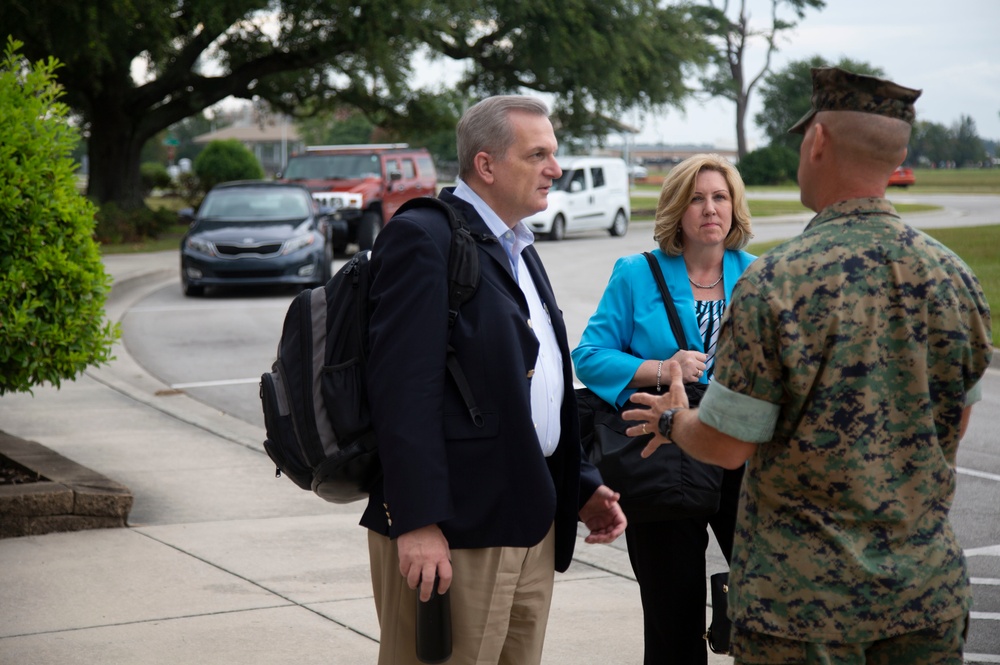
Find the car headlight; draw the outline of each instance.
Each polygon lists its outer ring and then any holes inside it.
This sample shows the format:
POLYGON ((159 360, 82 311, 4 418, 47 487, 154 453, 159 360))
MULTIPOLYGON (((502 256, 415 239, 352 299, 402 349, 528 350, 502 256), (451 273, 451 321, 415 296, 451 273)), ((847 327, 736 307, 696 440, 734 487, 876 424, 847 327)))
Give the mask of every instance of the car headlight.
POLYGON ((214 245, 207 241, 193 237, 186 240, 186 247, 191 251, 213 256, 216 254, 214 245))
POLYGON ((317 242, 317 236, 313 231, 306 234, 285 241, 282 251, 283 256, 284 255, 290 254, 312 245, 317 242))

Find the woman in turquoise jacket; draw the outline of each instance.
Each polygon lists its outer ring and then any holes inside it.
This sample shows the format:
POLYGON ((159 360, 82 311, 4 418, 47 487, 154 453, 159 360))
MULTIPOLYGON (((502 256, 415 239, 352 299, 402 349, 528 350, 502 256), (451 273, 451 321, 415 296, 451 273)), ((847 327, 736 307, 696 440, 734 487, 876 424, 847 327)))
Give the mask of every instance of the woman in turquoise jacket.
MULTIPOLYGON (((715 345, 722 316, 736 281, 755 257, 742 250, 752 237, 744 184, 732 163, 719 155, 705 154, 690 157, 672 169, 664 181, 656 211, 654 238, 659 247, 653 250, 677 310, 690 350, 681 350, 670 328, 659 289, 643 254, 619 258, 599 304, 572 355, 578 379, 605 401, 620 408, 637 389, 660 390, 670 386, 664 365, 669 360, 679 361, 685 382, 708 383, 713 373, 715 345)), ((727 560, 730 556, 742 469, 724 473, 718 514, 649 522, 630 521, 626 533, 630 559, 638 582, 643 607, 645 665, 672 663, 706 663, 705 628, 705 597, 707 526, 711 526, 727 560)))

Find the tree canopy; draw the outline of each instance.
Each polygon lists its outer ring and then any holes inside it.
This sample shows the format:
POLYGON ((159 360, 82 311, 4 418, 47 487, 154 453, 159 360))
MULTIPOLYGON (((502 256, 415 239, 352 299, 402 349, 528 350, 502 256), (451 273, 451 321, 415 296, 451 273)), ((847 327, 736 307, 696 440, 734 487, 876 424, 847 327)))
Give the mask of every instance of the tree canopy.
POLYGON ((963 115, 950 127, 928 121, 916 120, 910 140, 907 162, 927 166, 974 166, 981 166, 988 158, 985 144, 979 136, 973 119, 969 116, 963 115))
POLYGON ((581 0, 525 3, 518 0, 364 0, 110 0, 34 5, 17 0, 0 4, 0 25, 25 44, 24 55, 34 59, 56 55, 64 64, 60 77, 67 104, 79 114, 87 133, 91 171, 89 194, 99 202, 114 201, 125 207, 140 206, 139 161, 143 144, 162 130, 230 96, 264 100, 280 110, 341 106, 361 110, 375 125, 402 128, 418 120, 424 129, 435 120, 431 93, 411 90, 413 55, 422 50, 440 58, 438 67, 465 67, 458 89, 475 95, 526 90, 552 94, 558 123, 566 132, 598 132, 600 116, 614 117, 626 108, 678 104, 690 93, 684 82, 690 64, 703 62, 709 52, 700 25, 687 5, 663 6, 655 0, 581 0), (136 77, 136 62, 146 66, 136 77))
POLYGON ((835 66, 855 73, 883 77, 884 73, 881 69, 868 63, 844 58, 833 64, 822 57, 817 55, 808 60, 792 61, 782 69, 768 74, 761 84, 760 92, 763 110, 755 116, 755 121, 767 137, 771 146, 782 146, 794 150, 797 155, 801 136, 788 134, 788 129, 798 121, 811 107, 812 84, 811 69, 835 66))

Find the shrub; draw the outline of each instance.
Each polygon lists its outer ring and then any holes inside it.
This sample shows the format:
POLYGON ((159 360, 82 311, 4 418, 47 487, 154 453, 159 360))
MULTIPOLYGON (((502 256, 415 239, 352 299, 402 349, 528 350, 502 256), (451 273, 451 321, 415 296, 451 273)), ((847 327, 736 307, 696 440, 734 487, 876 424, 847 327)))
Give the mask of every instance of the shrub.
POLYGON ((196 157, 193 167, 204 191, 208 191, 217 184, 232 180, 255 179, 263 178, 264 173, 262 168, 254 155, 236 139, 221 141, 213 141, 196 157))
POLYGON ((168 172, 165 166, 158 162, 145 162, 140 165, 140 178, 145 196, 150 194, 154 188, 166 189, 172 186, 172 181, 168 172))
POLYGON ((206 192, 195 174, 190 172, 183 172, 178 176, 175 188, 176 194, 189 206, 193 208, 197 208, 203 199, 206 192))
POLYGON ((167 209, 152 210, 144 207, 135 209, 123 210, 114 203, 109 202, 102 205, 96 215, 95 238, 102 244, 116 244, 137 242, 147 239, 154 239, 177 222, 177 214, 167 209))
POLYGON ((77 191, 73 159, 69 156, 80 137, 67 120, 68 108, 57 99, 63 94, 53 75, 59 64, 55 59, 30 63, 16 53, 22 44, 9 37, 0 66, 0 276, 0 394, 30 391, 33 386, 74 378, 90 365, 108 362, 119 329, 106 321, 103 308, 112 281, 106 273, 94 237, 94 206, 77 191))
POLYGON ((777 185, 797 182, 798 154, 786 147, 777 145, 771 145, 748 154, 739 161, 738 169, 746 185, 777 185))

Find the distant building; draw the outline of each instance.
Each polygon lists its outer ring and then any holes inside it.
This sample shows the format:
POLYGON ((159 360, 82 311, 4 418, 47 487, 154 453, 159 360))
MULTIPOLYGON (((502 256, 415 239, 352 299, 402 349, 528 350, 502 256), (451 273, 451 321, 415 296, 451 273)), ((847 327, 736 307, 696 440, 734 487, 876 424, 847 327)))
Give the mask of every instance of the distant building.
MULTIPOLYGON (((676 164, 693 155, 704 153, 715 153, 727 158, 735 164, 738 160, 738 152, 734 149, 719 148, 709 145, 688 145, 638 144, 627 147, 628 159, 633 162, 649 165, 676 164)), ((609 146, 598 151, 601 155, 625 158, 626 147, 622 146, 609 146)))
POLYGON ((256 123, 242 123, 197 136, 192 140, 198 144, 205 144, 215 141, 235 139, 239 141, 255 155, 267 175, 271 176, 284 169, 288 156, 293 153, 302 151, 305 146, 295 125, 278 117, 276 121, 269 121, 262 126, 256 123))

